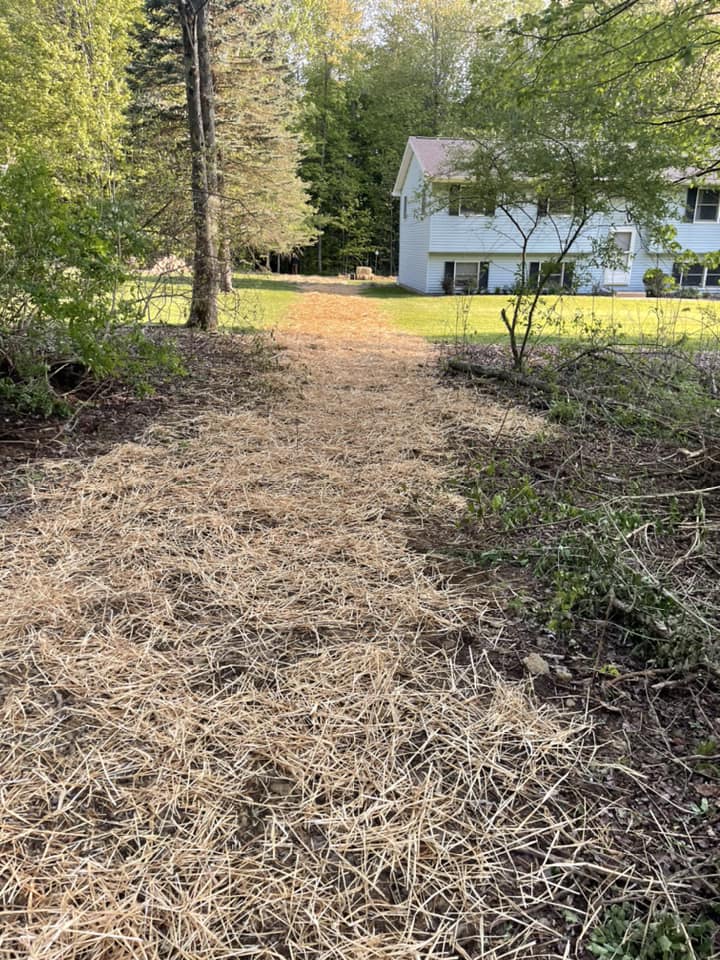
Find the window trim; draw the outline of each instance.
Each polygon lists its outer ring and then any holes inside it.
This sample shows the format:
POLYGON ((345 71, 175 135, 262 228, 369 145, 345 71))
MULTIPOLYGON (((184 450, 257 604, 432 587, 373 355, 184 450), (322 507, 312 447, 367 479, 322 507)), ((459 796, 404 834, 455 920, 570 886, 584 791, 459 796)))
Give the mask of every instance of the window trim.
MULTIPOLYGON (((559 285, 562 290, 568 290, 572 289, 572 284, 574 279, 575 265, 575 260, 565 260, 560 263, 560 283, 559 285), (571 268, 572 274, 569 285, 566 286, 566 268, 571 268)), ((529 287, 531 280, 531 266, 536 263, 538 267, 536 277, 540 275, 542 265, 549 262, 555 262, 550 258, 540 260, 533 259, 527 261, 527 282, 529 287)))
POLYGON ((701 223, 708 224, 720 222, 720 188, 704 187, 696 187, 695 203, 693 213, 693 223, 701 223), (701 203, 701 197, 703 193, 714 193, 716 197, 715 210, 715 214, 714 218, 699 218, 698 213, 700 206, 709 206, 705 203, 701 203))

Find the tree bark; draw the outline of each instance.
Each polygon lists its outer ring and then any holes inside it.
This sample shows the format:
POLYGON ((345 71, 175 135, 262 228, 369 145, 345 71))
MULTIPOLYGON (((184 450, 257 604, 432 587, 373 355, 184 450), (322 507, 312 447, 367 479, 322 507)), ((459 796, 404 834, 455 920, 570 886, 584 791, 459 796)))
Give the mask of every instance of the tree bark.
POLYGON ((222 164, 222 155, 218 150, 218 192, 220 200, 220 219, 219 228, 220 232, 219 249, 219 281, 221 292, 228 293, 233 291, 232 255, 225 204, 225 183, 222 164))
POLYGON ((217 148, 215 132, 215 101, 211 65, 208 18, 208 0, 177 0, 183 38, 183 54, 192 163, 192 187, 195 236, 194 269, 192 299, 188 325, 205 330, 215 330, 218 320, 219 267, 218 254, 219 212, 217 148))

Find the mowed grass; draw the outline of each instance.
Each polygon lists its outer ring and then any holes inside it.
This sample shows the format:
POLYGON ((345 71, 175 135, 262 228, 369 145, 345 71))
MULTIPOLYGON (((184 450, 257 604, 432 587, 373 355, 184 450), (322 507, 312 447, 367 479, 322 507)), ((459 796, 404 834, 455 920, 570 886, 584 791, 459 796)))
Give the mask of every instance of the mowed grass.
MULTIPOLYGON (((626 340, 676 339, 683 336, 716 348, 720 342, 720 301, 569 296, 561 298, 547 296, 542 299, 535 330, 547 339, 585 339, 590 326, 615 327, 626 340)), ((433 340, 467 339, 474 342, 494 342, 507 336, 499 314, 511 301, 507 295, 482 295, 469 298, 446 296, 423 296, 409 292, 389 282, 364 285, 347 281, 348 292, 370 298, 385 317, 396 329, 433 340)), ((266 329, 279 326, 302 295, 302 277, 298 283, 270 275, 236 274, 234 278, 234 291, 220 297, 220 323, 223 328, 239 330, 266 329)), ((156 278, 143 277, 137 281, 138 298, 147 302, 146 315, 150 323, 185 324, 189 313, 192 282, 188 276, 156 278)))
MULTIPOLYGON (((230 294, 221 294, 219 306, 219 325, 225 329, 248 330, 275 327, 282 321, 301 294, 299 287, 294 283, 270 277, 238 274, 233 277, 234 289, 230 294)), ((189 314, 191 299, 191 278, 184 276, 156 278, 143 277, 137 281, 138 298, 146 302, 146 316, 148 323, 185 324, 189 314)))
MULTIPOLYGON (((584 296, 568 296, 561 298, 548 296, 542 298, 537 327, 548 339, 583 338, 586 334, 586 327, 594 323, 619 328, 621 336, 630 340, 687 336, 694 340, 716 340, 720 334, 720 302, 707 300, 651 299, 646 298, 632 299, 584 296)), ((378 284, 364 288, 363 295, 376 300, 378 306, 397 329, 435 340, 453 339, 465 337, 475 342, 492 342, 507 335, 500 316, 502 308, 510 304, 508 295, 483 295, 466 298, 455 296, 421 296, 388 284, 378 284)))

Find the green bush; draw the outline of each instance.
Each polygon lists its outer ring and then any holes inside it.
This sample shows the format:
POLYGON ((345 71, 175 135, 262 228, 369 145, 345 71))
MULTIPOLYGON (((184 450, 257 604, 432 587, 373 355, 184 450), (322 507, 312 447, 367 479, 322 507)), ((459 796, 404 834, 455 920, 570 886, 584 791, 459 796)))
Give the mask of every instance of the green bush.
POLYGON ((139 326, 142 315, 141 305, 122 294, 128 277, 125 265, 130 257, 142 255, 142 243, 130 211, 117 201, 91 194, 81 198, 66 196, 41 161, 26 156, 13 162, 0 177, 0 401, 23 410, 46 415, 65 412, 65 405, 56 383, 58 369, 86 372, 97 378, 129 375, 134 381, 142 371, 165 360, 145 338, 139 326))

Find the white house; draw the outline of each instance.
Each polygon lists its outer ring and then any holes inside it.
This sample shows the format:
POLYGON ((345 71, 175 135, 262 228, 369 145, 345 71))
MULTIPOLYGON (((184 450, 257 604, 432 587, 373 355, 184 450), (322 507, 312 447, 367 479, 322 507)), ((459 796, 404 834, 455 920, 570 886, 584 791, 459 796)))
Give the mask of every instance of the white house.
MULTIPOLYGON (((468 141, 434 138, 411 137, 408 141, 393 192, 400 200, 399 264, 398 283, 420 293, 433 294, 465 288, 493 292, 504 291, 516 282, 520 265, 521 233, 503 211, 485 209, 473 199, 467 175, 457 170, 459 156, 472 147, 468 141)), ((648 268, 657 267, 674 274, 681 286, 720 294, 720 270, 697 266, 683 272, 676 270, 670 256, 652 248, 638 228, 621 212, 592 218, 572 247, 566 264, 547 281, 554 286, 573 286, 581 292, 602 289, 632 292, 643 292, 643 275, 648 268), (578 265, 591 252, 594 240, 604 241, 611 235, 624 255, 619 269, 578 265)), ((673 220, 679 245, 700 255, 720 251, 720 192, 716 183, 706 188, 678 187, 677 220, 673 220)), ((571 219, 560 206, 549 210, 547 202, 518 212, 532 226, 526 257, 529 276, 538 275, 543 261, 553 261, 558 254, 563 221, 570 227, 571 219)))

